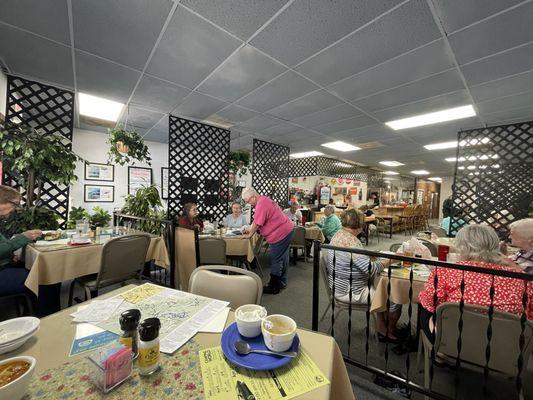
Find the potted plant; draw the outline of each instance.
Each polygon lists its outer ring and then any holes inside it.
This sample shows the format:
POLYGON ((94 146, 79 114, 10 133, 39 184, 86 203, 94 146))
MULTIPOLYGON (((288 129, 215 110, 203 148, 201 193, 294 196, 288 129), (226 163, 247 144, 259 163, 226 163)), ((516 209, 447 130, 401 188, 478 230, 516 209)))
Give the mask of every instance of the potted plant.
POLYGON ((150 165, 151 163, 151 159, 148 148, 145 143, 143 137, 135 131, 126 130, 122 124, 118 124, 116 128, 108 129, 109 136, 108 141, 110 148, 108 154, 110 163, 115 163, 121 165, 129 164, 134 161, 144 162, 150 165))
POLYGON ((149 218, 153 219, 153 221, 139 221, 139 229, 154 234, 161 234, 162 225, 160 221, 164 220, 166 216, 166 213, 163 208, 158 189, 156 185, 152 185, 139 188, 134 195, 126 195, 122 213, 133 216, 149 218))
POLYGON ((96 205, 93 209, 93 214, 89 216, 89 221, 91 229, 95 229, 97 227, 104 227, 108 226, 112 218, 110 213, 102 208, 96 205))
POLYGON ((248 150, 242 149, 241 150, 231 151, 228 158, 228 167, 229 171, 235 175, 236 177, 240 177, 245 174, 248 170, 250 162, 250 154, 248 150))
POLYGON ((44 229, 48 227, 57 225, 57 216, 53 211, 37 207, 40 203, 44 182, 51 181, 59 184, 68 185, 78 180, 75 174, 76 161, 84 161, 68 147, 63 144, 65 138, 58 132, 49 133, 45 135, 30 127, 19 124, 0 124, 0 152, 4 170, 8 171, 13 176, 17 183, 25 188, 25 202, 23 211, 24 215, 18 220, 28 222, 33 218, 41 224, 39 228, 44 229))
POLYGON ((82 220, 86 220, 88 221, 90 217, 89 213, 82 207, 72 207, 68 215, 67 228, 70 229, 75 229, 76 227, 76 222, 82 220))

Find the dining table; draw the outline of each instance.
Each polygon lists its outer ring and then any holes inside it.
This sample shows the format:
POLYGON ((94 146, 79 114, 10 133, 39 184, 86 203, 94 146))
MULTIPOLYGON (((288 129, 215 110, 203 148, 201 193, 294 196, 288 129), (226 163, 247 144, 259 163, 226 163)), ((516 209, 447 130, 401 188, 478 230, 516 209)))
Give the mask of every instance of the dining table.
MULTIPOLYGON (((41 319, 39 331, 21 347, 11 352, 0 355, 0 361, 16 356, 32 356, 37 360, 34 374, 27 393, 23 400, 71 399, 98 400, 106 399, 115 400, 129 398, 141 398, 146 400, 167 398, 180 399, 200 399, 205 397, 199 354, 201 350, 221 345, 221 333, 198 333, 184 345, 171 355, 161 354, 162 368, 156 373, 147 377, 141 377, 135 372, 128 380, 106 395, 99 392, 91 383, 88 375, 86 353, 69 357, 72 342, 75 336, 76 326, 71 316, 82 303, 41 319)), ((301 347, 326 377, 330 383, 294 397, 298 399, 320 400, 325 399, 355 399, 353 391, 341 352, 335 340, 331 336, 303 329, 297 329, 301 347)), ((131 289, 137 285, 129 285, 99 296, 98 300, 109 298, 131 289)), ((234 313, 230 310, 225 326, 227 327, 234 322, 234 313)))
POLYGON ((198 237, 201 238, 208 238, 212 237, 217 238, 221 238, 225 241, 226 245, 226 256, 231 257, 241 257, 250 263, 255 259, 254 247, 258 237, 257 233, 248 239, 244 239, 239 235, 230 234, 226 233, 213 233, 211 234, 199 234, 198 237))
MULTIPOLYGON (((90 243, 82 245, 72 245, 67 243, 67 239, 47 242, 41 241, 27 245, 25 251, 25 264, 29 272, 25 284, 35 295, 39 296, 39 285, 52 285, 83 276, 98 273, 100 268, 103 246, 112 235, 103 235, 91 239, 90 243)), ((170 262, 164 238, 156 235, 150 235, 150 242, 145 261, 153 261, 157 265, 164 268, 169 268, 170 262)), ((130 231, 129 234, 138 233, 145 233, 138 231, 130 231)))

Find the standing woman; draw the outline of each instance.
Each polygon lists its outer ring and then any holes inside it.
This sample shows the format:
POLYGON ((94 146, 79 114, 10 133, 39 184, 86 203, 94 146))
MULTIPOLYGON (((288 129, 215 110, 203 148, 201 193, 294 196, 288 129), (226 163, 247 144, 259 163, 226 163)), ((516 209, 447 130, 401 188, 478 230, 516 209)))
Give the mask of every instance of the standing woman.
POLYGON ((246 231, 242 238, 251 238, 255 232, 259 232, 269 244, 270 257, 271 263, 270 282, 263 288, 263 293, 270 294, 278 294, 282 288, 287 287, 287 279, 289 260, 289 249, 293 233, 294 226, 291 220, 286 216, 278 205, 270 198, 266 196, 261 196, 251 187, 245 187, 242 192, 242 196, 243 200, 255 208, 254 220, 249 230, 246 231))

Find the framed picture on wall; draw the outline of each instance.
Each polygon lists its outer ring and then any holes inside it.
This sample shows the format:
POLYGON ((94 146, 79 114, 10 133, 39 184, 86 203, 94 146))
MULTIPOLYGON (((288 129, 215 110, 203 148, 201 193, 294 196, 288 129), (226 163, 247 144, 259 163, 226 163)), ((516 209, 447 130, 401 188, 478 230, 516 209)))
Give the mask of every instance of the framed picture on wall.
POLYGON ((128 194, 135 195, 136 191, 140 188, 145 187, 152 185, 152 169, 143 167, 136 167, 128 166, 128 194))
POLYGON ((109 164, 95 163, 84 163, 84 170, 85 180, 103 181, 114 182, 114 165, 109 164))
POLYGON ((100 185, 84 184, 84 202, 114 202, 114 186, 108 185, 100 185))
POLYGON ((162 199, 168 200, 168 188, 169 172, 169 168, 165 167, 161 167, 161 193, 162 199))

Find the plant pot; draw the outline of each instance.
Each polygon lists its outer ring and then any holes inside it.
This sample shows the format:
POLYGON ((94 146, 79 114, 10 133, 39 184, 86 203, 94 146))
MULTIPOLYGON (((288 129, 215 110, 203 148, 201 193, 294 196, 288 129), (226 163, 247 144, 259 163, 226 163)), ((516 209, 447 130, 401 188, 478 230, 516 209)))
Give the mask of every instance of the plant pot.
POLYGON ((124 144, 124 142, 120 141, 119 140, 116 144, 116 146, 117 150, 121 153, 126 154, 129 152, 129 146, 124 144))

